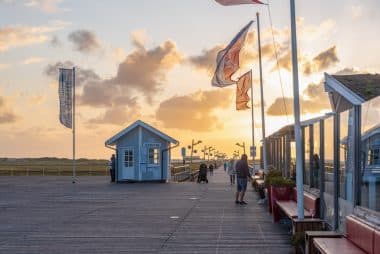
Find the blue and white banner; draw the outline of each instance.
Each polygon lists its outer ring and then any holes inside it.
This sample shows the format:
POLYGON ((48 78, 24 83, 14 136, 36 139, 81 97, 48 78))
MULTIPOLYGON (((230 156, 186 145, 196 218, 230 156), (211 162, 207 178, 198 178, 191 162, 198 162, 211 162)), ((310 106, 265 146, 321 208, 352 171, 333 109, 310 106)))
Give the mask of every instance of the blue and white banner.
POLYGON ((59 119, 62 124, 66 127, 68 128, 72 128, 72 108, 73 74, 73 69, 59 69, 59 90, 60 110, 59 119))

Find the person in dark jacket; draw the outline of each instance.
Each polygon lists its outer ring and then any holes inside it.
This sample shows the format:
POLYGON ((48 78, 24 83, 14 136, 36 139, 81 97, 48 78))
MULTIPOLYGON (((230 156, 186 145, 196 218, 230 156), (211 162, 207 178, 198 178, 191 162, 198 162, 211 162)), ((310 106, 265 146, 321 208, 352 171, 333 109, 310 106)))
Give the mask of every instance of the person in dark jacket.
POLYGON ((236 167, 237 185, 237 189, 235 203, 238 204, 244 205, 248 204, 244 201, 244 197, 247 187, 248 178, 250 178, 251 177, 248 165, 248 159, 246 154, 241 155, 241 160, 239 160, 236 164, 235 169, 236 167))
POLYGON ((115 182, 115 175, 116 165, 115 156, 113 153, 110 159, 109 165, 111 180, 111 182, 115 182))
POLYGON ((214 174, 213 173, 214 168, 213 164, 210 164, 209 167, 210 176, 214 174))

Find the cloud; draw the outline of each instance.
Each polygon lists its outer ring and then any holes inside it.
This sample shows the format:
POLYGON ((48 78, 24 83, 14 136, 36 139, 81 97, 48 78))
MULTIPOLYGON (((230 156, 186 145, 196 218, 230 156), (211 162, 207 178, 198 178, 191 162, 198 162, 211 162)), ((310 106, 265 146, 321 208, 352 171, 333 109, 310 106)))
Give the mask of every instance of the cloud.
POLYGON ((148 39, 148 37, 145 31, 143 30, 136 30, 131 33, 132 39, 132 43, 135 47, 139 48, 143 48, 148 39))
POLYGON ((10 65, 8 64, 0 63, 0 70, 3 69, 9 68, 10 65))
POLYGON ((55 31, 63 29, 68 23, 63 22, 59 21, 55 21, 45 26, 8 26, 0 28, 0 52, 9 50, 9 49, 43 43, 43 42, 47 41, 49 37, 48 34, 55 31))
POLYGON ((83 53, 87 54, 92 53, 99 49, 101 45, 98 39, 94 33, 90 31, 86 30, 77 30, 72 32, 68 35, 68 39, 74 44, 74 49, 82 53, 83 53))
MULTIPOLYGON (((337 56, 336 47, 337 46, 333 46, 321 52, 311 60, 308 59, 299 54, 298 59, 299 64, 302 65, 304 74, 307 75, 327 69, 331 67, 336 64, 339 60, 337 56)), ((278 61, 279 67, 287 70, 291 72, 292 64, 292 58, 290 50, 284 48, 280 51, 280 55, 278 61)), ((272 72, 276 70, 277 65, 272 68, 272 72)))
POLYGON ((156 119, 162 122, 165 128, 173 128, 185 130, 190 130, 202 132, 203 131, 211 131, 223 127, 223 123, 215 116, 213 111, 217 109, 224 109, 231 106, 233 93, 231 89, 216 89, 218 90, 204 91, 200 91, 191 94, 180 96, 174 96, 160 103, 159 107, 156 113, 156 119))
POLYGON ((355 20, 356 20, 362 17, 363 15, 363 10, 361 6, 357 5, 353 6, 350 7, 351 15, 352 19, 355 20))
POLYGON ((30 96, 29 97, 29 102, 34 105, 38 105, 41 104, 45 101, 46 97, 43 95, 32 95, 30 96))
POLYGON ((123 62, 119 64, 117 73, 115 77, 107 81, 108 83, 116 85, 126 92, 130 92, 130 89, 142 93, 146 99, 150 102, 152 101, 154 95, 162 88, 163 84, 166 80, 167 73, 175 66, 181 62, 183 58, 181 53, 178 51, 174 42, 167 40, 161 45, 152 49, 147 49, 143 46, 136 49, 128 55, 123 62))
POLYGON ((343 69, 336 72, 334 75, 351 75, 365 73, 369 73, 365 71, 363 72, 354 68, 350 67, 347 67, 343 69))
POLYGON ((0 124, 3 124, 12 123, 16 122, 19 118, 9 107, 7 104, 6 98, 1 96, 0 97, 0 124))
POLYGON ((207 49, 203 50, 201 55, 189 57, 188 62, 197 69, 206 71, 207 73, 211 73, 215 70, 216 64, 216 57, 218 52, 224 48, 222 45, 218 45, 210 49, 207 49))
POLYGON ((35 63, 39 63, 45 61, 45 58, 39 57, 32 57, 25 59, 22 63, 25 65, 33 64, 35 63))
POLYGON ((61 10, 63 10, 58 7, 59 3, 63 2, 63 0, 29 0, 25 2, 25 6, 38 8, 44 12, 49 13, 54 13, 59 11, 61 10))
POLYGON ((335 45, 330 48, 320 53, 312 59, 312 61, 304 63, 304 68, 303 70, 304 74, 309 75, 314 72, 319 72, 323 70, 327 69, 335 64, 340 61, 339 60, 337 56, 336 47, 335 45))
POLYGON ((123 125, 129 122, 135 121, 141 117, 139 113, 139 109, 135 107, 116 106, 116 107, 111 108, 106 110, 105 113, 95 118, 89 120, 88 123, 103 124, 108 124, 123 125))
MULTIPOLYGON (((93 71, 94 70, 77 67, 76 70, 76 86, 80 86, 87 85, 90 83, 96 82, 100 82, 103 80, 93 71)), ((46 66, 43 73, 52 79, 55 80, 58 80, 59 68, 72 68, 77 65, 70 61, 65 61, 63 62, 58 62, 54 64, 50 64, 46 66)))
MULTIPOLYGON (((324 89, 323 83, 322 82, 318 84, 311 83, 307 87, 303 92, 303 96, 300 96, 300 104, 301 114, 312 113, 319 113, 323 111, 331 111, 331 107, 328 96, 324 89)), ((284 98, 276 98, 274 102, 269 107, 267 111, 268 115, 275 116, 282 116, 286 114, 290 115, 293 114, 293 98, 286 97, 284 98), (285 113, 285 106, 287 111, 285 113)))
POLYGON ((51 38, 50 42, 50 46, 55 47, 61 47, 62 45, 62 43, 60 39, 55 35, 51 38))
MULTIPOLYGON (((111 122, 116 122, 110 120, 113 112, 118 111, 120 112, 123 107, 128 111, 129 109, 134 110, 135 114, 140 111, 137 104, 137 98, 142 99, 146 98, 148 102, 152 102, 154 97, 163 87, 168 71, 181 62, 183 58, 181 53, 177 49, 175 45, 172 41, 168 40, 161 45, 152 49, 148 49, 141 45, 125 56, 123 61, 119 64, 117 72, 115 76, 108 79, 104 79, 100 77, 91 69, 85 69, 77 66, 76 77, 77 85, 83 87, 77 96, 79 105, 100 108, 107 108, 107 110, 103 115, 91 120, 92 123, 111 122)), ((50 64, 44 69, 44 73, 53 80, 58 80, 58 68, 71 68, 75 66, 73 62, 68 61, 50 64)))

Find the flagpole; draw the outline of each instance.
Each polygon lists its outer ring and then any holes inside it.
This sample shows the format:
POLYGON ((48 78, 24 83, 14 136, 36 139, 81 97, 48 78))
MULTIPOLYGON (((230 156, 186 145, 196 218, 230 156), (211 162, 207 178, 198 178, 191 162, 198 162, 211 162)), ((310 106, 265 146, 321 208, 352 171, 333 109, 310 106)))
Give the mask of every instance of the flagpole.
POLYGON ((75 117, 75 96, 75 82, 75 67, 73 67, 73 97, 72 101, 73 105, 73 114, 72 119, 73 127, 72 131, 73 135, 73 159, 72 163, 73 169, 73 177, 72 181, 73 185, 75 182, 76 174, 76 170, 75 153, 75 117))
POLYGON ((299 91, 298 69, 297 46, 296 26, 295 5, 295 0, 290 0, 291 22, 292 57, 293 81, 294 112, 294 118, 295 120, 294 129, 296 144, 296 176, 297 198, 297 210, 299 219, 304 219, 304 209, 303 186, 303 176, 302 153, 301 131, 300 120, 300 114, 299 91))
POLYGON ((257 21, 258 41, 259 61, 260 79, 261 107, 262 128, 263 151, 262 158, 263 156, 264 172, 268 171, 267 170, 267 165, 266 146, 266 142, 265 135, 266 137, 265 130, 265 123, 264 104, 264 96, 263 87, 262 68, 261 44, 260 33, 260 25, 259 12, 256 13, 257 21))
POLYGON ((250 72, 251 88, 251 113, 252 127, 251 125, 252 131, 252 157, 253 161, 252 163, 253 171, 255 168, 255 158, 254 149, 255 145, 254 132, 254 112, 253 95, 253 86, 252 71, 250 72))

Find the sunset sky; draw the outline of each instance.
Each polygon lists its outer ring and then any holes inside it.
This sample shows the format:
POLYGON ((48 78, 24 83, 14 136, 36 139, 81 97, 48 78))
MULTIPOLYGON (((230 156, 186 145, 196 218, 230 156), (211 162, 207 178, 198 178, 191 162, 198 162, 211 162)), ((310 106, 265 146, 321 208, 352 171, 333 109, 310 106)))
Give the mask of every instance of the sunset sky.
MULTIPOLYGON (((193 138, 230 155, 237 147, 236 142, 251 143, 251 111, 235 111, 235 86, 223 89, 212 87, 210 83, 214 69, 216 53, 226 45, 242 27, 255 17, 256 11, 260 12, 261 17, 266 125, 268 134, 293 121, 292 108, 292 86, 290 52, 290 32, 289 1, 269 0, 273 24, 273 33, 278 52, 280 73, 277 68, 267 6, 258 5, 222 6, 211 0, 138 0, 81 1, 67 0, 0 0, 0 157, 71 157, 71 131, 59 123, 58 116, 59 109, 57 80, 59 67, 77 67, 77 157, 96 158, 108 158, 112 151, 104 147, 104 141, 140 118, 181 142, 180 147, 190 145, 193 138), (283 84, 283 91, 280 84, 280 76, 283 84)), ((302 120, 332 111, 322 85, 323 73, 380 73, 380 17, 378 13, 380 2, 376 0, 336 0, 296 1, 302 120)), ((257 31, 255 22, 241 56, 242 62, 240 73, 253 68, 255 116, 255 138, 258 145, 261 137, 260 98, 257 52, 257 31)), ((173 151, 173 157, 180 157, 180 148, 173 151)))

